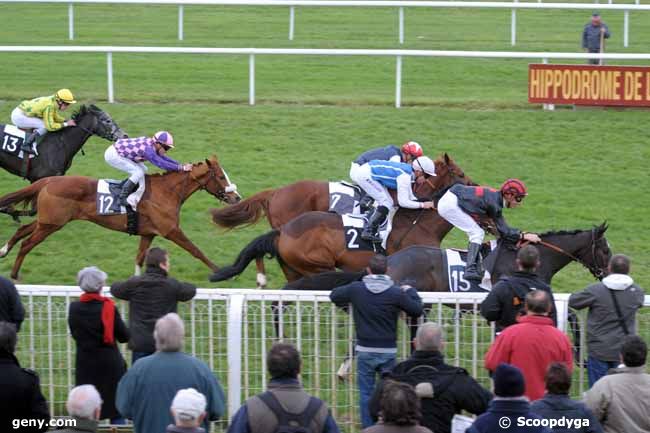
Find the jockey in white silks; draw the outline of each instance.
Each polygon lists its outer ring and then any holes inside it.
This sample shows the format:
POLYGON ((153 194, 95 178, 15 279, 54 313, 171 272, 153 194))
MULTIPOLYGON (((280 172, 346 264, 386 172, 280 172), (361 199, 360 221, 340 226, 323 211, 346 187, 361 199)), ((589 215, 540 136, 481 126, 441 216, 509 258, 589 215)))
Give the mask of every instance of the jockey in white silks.
POLYGON ((388 161, 372 160, 360 167, 359 176, 357 182, 377 203, 377 207, 369 213, 367 223, 361 235, 362 239, 372 242, 382 242, 377 231, 386 218, 390 209, 395 206, 388 189, 397 190, 397 206, 412 209, 432 209, 434 205, 433 201, 421 202, 417 201, 412 191, 412 185, 414 181, 419 182, 427 176, 436 176, 434 162, 425 155, 417 158, 410 164, 388 161))
POLYGON ((129 178, 124 182, 119 198, 122 206, 130 205, 134 211, 145 190, 145 173, 147 169, 143 162, 147 161, 166 171, 192 171, 192 164, 182 164, 164 155, 167 150, 174 148, 172 135, 166 131, 159 131, 152 137, 143 137, 120 139, 106 149, 105 154, 105 160, 111 166, 129 174, 129 178))

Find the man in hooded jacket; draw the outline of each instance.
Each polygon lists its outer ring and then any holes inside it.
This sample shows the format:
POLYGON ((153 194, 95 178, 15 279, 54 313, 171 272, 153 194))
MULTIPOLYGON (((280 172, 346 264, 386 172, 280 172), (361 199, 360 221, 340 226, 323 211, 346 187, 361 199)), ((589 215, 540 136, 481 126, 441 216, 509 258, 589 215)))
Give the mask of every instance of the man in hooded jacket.
POLYGON ((576 309, 588 308, 587 327, 588 362, 587 366, 589 383, 590 388, 600 378, 606 375, 608 370, 619 365, 622 345, 625 336, 636 334, 636 313, 644 305, 644 292, 629 275, 630 267, 630 260, 626 255, 618 254, 611 258, 608 267, 609 274, 600 282, 591 285, 579 292, 573 293, 569 299, 569 307, 576 309))
POLYGON ((419 317, 423 311, 422 301, 415 289, 409 286, 398 287, 386 273, 388 259, 382 255, 375 255, 371 260, 367 270, 369 274, 359 281, 335 288, 330 292, 330 299, 338 306, 352 305, 357 339, 356 351, 357 357, 357 369, 361 418, 363 429, 373 424, 369 409, 369 401, 375 386, 376 375, 395 367, 397 350, 397 321, 401 310, 410 316, 419 317))

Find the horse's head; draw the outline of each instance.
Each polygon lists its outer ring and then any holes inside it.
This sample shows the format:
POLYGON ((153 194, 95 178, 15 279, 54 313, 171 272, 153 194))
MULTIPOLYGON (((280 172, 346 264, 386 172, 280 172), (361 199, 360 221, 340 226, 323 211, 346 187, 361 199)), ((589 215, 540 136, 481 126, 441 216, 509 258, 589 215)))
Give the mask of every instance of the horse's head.
POLYGON ((77 113, 73 117, 79 127, 93 134, 110 141, 115 141, 122 138, 127 138, 128 136, 116 123, 111 117, 110 115, 94 105, 82 105, 77 113))
POLYGON ((447 153, 445 153, 434 161, 435 166, 436 176, 430 176, 425 174, 425 181, 420 184, 415 186, 414 193, 419 198, 426 198, 431 199, 432 197, 439 196, 450 187, 458 183, 469 185, 475 185, 472 181, 447 153))
POLYGON ((191 173, 192 179, 199 183, 200 187, 216 197, 216 198, 229 204, 233 204, 240 201, 241 197, 237 191, 236 185, 230 182, 228 176, 218 162, 216 156, 212 156, 203 163, 194 164, 191 173))
POLYGON ((606 275, 609 262, 611 255, 611 251, 607 240, 604 235, 608 227, 605 221, 601 225, 593 228, 589 232, 589 238, 588 245, 582 248, 577 254, 581 259, 583 263, 597 279, 601 279, 606 275))

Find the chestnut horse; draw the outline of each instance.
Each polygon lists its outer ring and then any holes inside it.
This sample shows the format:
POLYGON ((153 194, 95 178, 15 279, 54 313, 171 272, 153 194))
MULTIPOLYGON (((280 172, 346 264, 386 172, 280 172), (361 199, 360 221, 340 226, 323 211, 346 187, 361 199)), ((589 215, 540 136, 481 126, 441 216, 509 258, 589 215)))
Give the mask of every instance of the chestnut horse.
MULTIPOLYGON (((266 254, 277 257, 288 282, 302 277, 339 268, 348 271, 362 270, 375 252, 369 251, 347 250, 341 215, 325 212, 307 212, 276 229, 253 240, 239 255, 234 265, 223 268, 210 277, 211 281, 223 281, 241 273, 253 259, 261 258, 266 254)), ((393 219, 393 227, 387 242, 387 253, 389 254, 411 245, 420 244, 432 246, 439 246, 442 239, 453 227, 433 210, 412 210, 403 208, 398 210, 393 219)), ((426 185, 434 187, 432 193, 447 188, 456 183, 473 184, 459 167, 445 155, 444 160, 438 161, 436 168, 437 176, 429 178, 428 181, 434 180, 435 184, 425 183, 419 189, 426 185)), ((418 190, 418 195, 422 196, 422 192, 418 190)))
MULTIPOLYGON (((219 164, 215 156, 201 163, 194 164, 190 172, 172 172, 146 176, 146 191, 138 207, 138 234, 140 238, 139 250, 136 258, 136 274, 143 263, 146 252, 155 236, 161 236, 173 242, 207 265, 214 272, 219 268, 203 254, 186 236, 179 225, 180 209, 185 200, 198 190, 205 190, 220 200, 229 203, 234 203, 240 200, 240 196, 219 164)), ((41 179, 30 186, 4 196, 0 198, 0 209, 20 203, 29 203, 36 199, 37 207, 37 215, 36 220, 19 228, 11 239, 0 250, 0 257, 5 257, 17 242, 28 236, 22 243, 11 273, 12 279, 17 279, 22 262, 27 254, 50 235, 60 229, 69 222, 75 220, 86 220, 112 230, 127 232, 127 215, 98 215, 96 209, 97 179, 78 176, 61 176, 41 179)))
MULTIPOLYGON (((234 205, 211 210, 213 222, 223 228, 231 229, 240 226, 256 224, 264 215, 273 229, 278 229, 298 216, 311 211, 328 211, 330 206, 329 187, 329 182, 324 181, 302 180, 280 188, 264 190, 234 205)), ((445 153, 435 161, 436 173, 448 172, 447 166, 461 179, 464 175, 462 169, 460 169, 449 155, 445 153)), ((263 288, 266 284, 266 278, 263 257, 257 257, 256 261, 258 286, 263 288)), ((434 184, 445 182, 434 178, 434 184)), ((440 191, 440 187, 429 185, 434 188, 440 191)), ((416 195, 420 196, 420 192, 416 191, 416 195)))

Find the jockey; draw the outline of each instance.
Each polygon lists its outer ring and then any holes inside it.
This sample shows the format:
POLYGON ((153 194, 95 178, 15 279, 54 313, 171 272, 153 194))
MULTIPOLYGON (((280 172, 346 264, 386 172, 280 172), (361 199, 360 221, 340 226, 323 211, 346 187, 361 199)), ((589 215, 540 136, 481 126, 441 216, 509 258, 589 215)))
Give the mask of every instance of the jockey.
POLYGON ((360 168, 359 184, 378 204, 377 208, 370 212, 368 216, 368 221, 361 235, 362 239, 373 242, 380 242, 382 238, 378 237, 378 230, 388 214, 390 208, 395 205, 388 189, 397 190, 397 200, 400 207, 415 209, 430 209, 434 207, 433 201, 419 202, 413 194, 411 184, 414 180, 419 183, 423 181, 426 176, 436 176, 434 162, 426 156, 420 156, 410 164, 380 160, 372 160, 364 164, 360 168))
MULTIPOLYGON (((363 176, 360 172, 361 166, 372 160, 380 160, 406 163, 410 163, 416 158, 422 156, 423 152, 420 144, 414 141, 407 141, 399 149, 397 146, 391 145, 380 148, 372 149, 363 153, 352 162, 349 176, 355 183, 360 184, 359 179, 363 176)), ((361 197, 359 205, 362 211, 370 205, 372 197, 366 194, 361 197)))
POLYGON ((482 217, 489 217, 494 221, 497 230, 502 238, 515 242, 519 240, 525 240, 536 243, 541 240, 536 233, 524 233, 519 230, 508 225, 502 215, 503 207, 514 208, 519 206, 527 195, 526 185, 518 179, 509 179, 504 182, 499 190, 481 186, 467 186, 458 184, 451 187, 438 202, 438 211, 439 215, 456 227, 468 234, 469 240, 465 279, 472 280, 481 280, 484 275, 480 267, 479 251, 485 235, 484 230, 475 222, 482 217))
POLYGON ((166 131, 159 131, 152 137, 143 137, 120 139, 106 149, 105 154, 105 161, 113 167, 130 174, 123 186, 119 198, 122 206, 130 205, 135 208, 138 200, 133 199, 127 202, 129 195, 135 191, 137 186, 144 192, 145 184, 145 173, 147 169, 143 162, 148 161, 160 168, 167 171, 191 171, 193 164, 181 164, 165 155, 168 150, 174 148, 172 135, 166 131))
POLYGON ((27 153, 33 153, 32 148, 32 144, 38 136, 41 136, 48 132, 56 131, 68 126, 76 126, 74 119, 66 120, 60 113, 76 102, 73 95, 69 89, 60 89, 53 95, 23 101, 12 111, 11 116, 12 123, 19 128, 34 130, 23 142, 21 150, 27 153))

